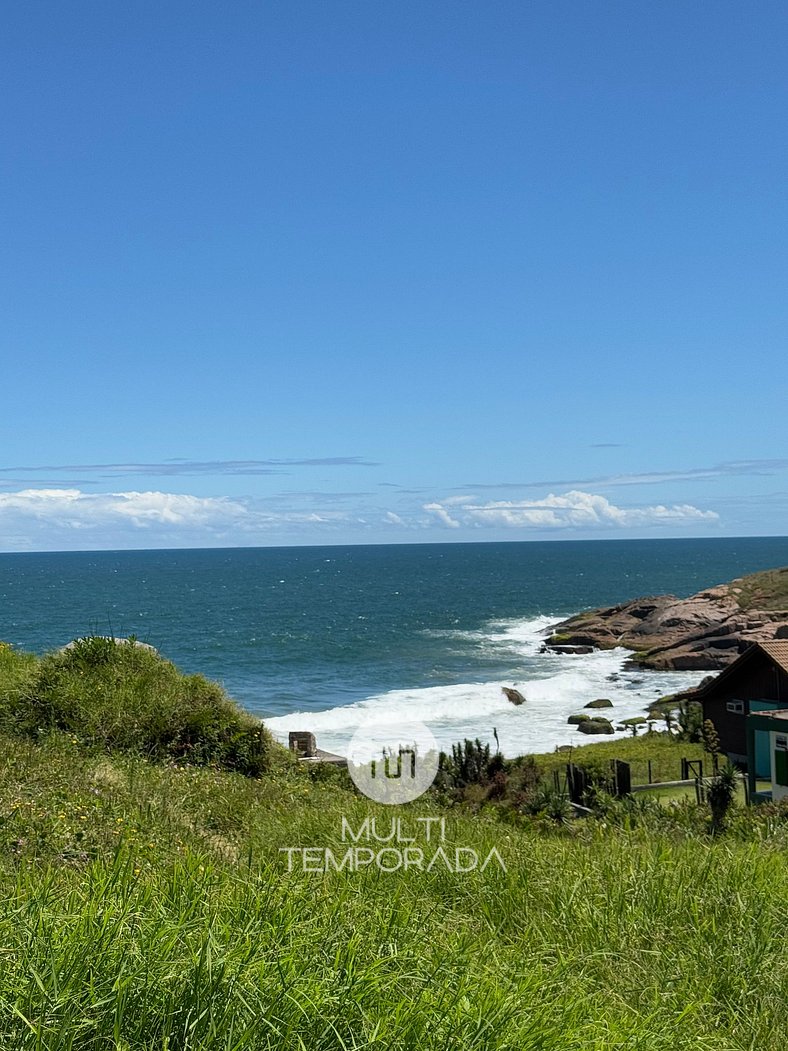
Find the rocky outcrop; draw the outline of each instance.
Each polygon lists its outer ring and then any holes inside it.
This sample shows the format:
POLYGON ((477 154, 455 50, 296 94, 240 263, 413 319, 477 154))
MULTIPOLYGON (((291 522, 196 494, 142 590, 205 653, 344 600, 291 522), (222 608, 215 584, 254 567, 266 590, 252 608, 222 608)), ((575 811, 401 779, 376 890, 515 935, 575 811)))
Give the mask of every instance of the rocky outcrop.
POLYGON ((634 651, 634 660, 642 666, 662 670, 717 670, 730 663, 751 643, 788 637, 788 567, 736 579, 728 584, 716 586, 684 599, 668 595, 641 598, 615 606, 582 613, 555 626, 545 645, 550 650, 565 652, 581 647, 608 649, 621 646, 634 651))
POLYGON ((514 688, 502 687, 502 691, 510 702, 515 705, 518 706, 524 703, 526 699, 524 695, 518 690, 514 688))

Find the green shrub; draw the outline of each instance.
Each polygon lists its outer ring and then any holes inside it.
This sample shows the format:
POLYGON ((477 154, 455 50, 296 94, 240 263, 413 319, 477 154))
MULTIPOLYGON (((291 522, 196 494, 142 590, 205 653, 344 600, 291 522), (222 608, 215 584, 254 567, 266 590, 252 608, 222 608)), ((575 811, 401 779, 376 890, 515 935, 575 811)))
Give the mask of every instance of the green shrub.
POLYGON ((471 785, 486 785, 494 775, 504 770, 505 763, 500 753, 492 755, 489 744, 483 745, 478 738, 473 741, 466 739, 453 745, 451 757, 442 751, 439 758, 440 782, 456 788, 461 788, 471 785))
POLYGON ((733 764, 729 763, 706 783, 706 793, 711 815, 711 829, 714 834, 719 833, 724 827, 727 814, 735 802, 736 791, 739 777, 738 772, 733 764))
POLYGON ((572 818, 572 808, 566 793, 549 784, 543 782, 535 785, 532 790, 521 803, 520 807, 523 812, 532 816, 540 816, 548 818, 558 825, 566 825, 572 818))
POLYGON ((677 715, 677 719, 679 731, 677 736, 680 740, 694 743, 703 742, 703 714, 702 705, 698 702, 688 701, 679 703, 677 715))
POLYGON ((720 740, 712 720, 708 719, 702 723, 701 732, 704 751, 710 755, 714 766, 715 772, 717 770, 721 748, 720 740))
POLYGON ((18 719, 20 709, 24 704, 32 682, 36 676, 38 661, 33 655, 16 651, 8 643, 0 643, 0 728, 12 728, 18 719))
POLYGON ((100 637, 88 637, 76 641, 70 648, 44 657, 28 689, 30 693, 16 711, 16 730, 36 736, 46 730, 68 731, 84 743, 101 746, 109 750, 132 751, 156 759, 168 759, 202 765, 215 765, 257 777, 267 769, 274 745, 264 725, 242 711, 225 694, 221 687, 199 675, 186 676, 151 649, 137 645, 131 640, 116 640, 100 637))

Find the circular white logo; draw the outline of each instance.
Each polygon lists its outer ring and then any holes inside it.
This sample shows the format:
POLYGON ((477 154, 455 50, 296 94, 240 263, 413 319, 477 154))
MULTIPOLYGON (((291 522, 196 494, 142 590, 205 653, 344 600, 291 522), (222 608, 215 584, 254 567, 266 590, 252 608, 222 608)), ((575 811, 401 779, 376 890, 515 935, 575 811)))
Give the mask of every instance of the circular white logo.
POLYGON ((381 722, 363 724, 353 735, 348 749, 348 770, 352 779, 360 791, 369 798, 384 804, 402 804, 416 799, 431 786, 438 770, 439 750, 435 738, 427 726, 419 722, 381 722))

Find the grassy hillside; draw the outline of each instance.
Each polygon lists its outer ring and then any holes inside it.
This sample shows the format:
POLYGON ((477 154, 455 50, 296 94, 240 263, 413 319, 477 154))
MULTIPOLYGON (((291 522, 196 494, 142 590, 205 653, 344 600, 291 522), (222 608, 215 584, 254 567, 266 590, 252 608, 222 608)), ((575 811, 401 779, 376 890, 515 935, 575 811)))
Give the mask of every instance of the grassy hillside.
POLYGON ((734 816, 726 835, 712 839, 691 807, 613 807, 607 816, 563 825, 492 806, 446 808, 434 796, 391 809, 360 798, 340 771, 298 768, 273 749, 261 777, 245 776, 196 752, 200 766, 161 751, 117 745, 103 718, 58 726, 73 717, 55 699, 51 676, 29 662, 4 677, 0 691, 9 723, 0 739, 0 1047, 54 1051, 232 1051, 396 1048, 543 1051, 722 1049, 782 1050, 788 1026, 788 959, 782 948, 788 890, 788 815, 776 807, 734 816), (343 855, 343 817, 357 833, 371 816, 385 834, 394 816, 423 849, 468 847, 484 858, 494 846, 506 865, 461 873, 438 866, 386 872, 373 863, 357 870, 304 871, 299 860, 288 873, 287 847, 313 847, 343 855), (29 732, 24 697, 40 707, 44 695, 58 715, 53 729, 29 732), (427 844, 419 818, 445 818, 445 840, 427 844))
POLYGON ((788 566, 753 574, 743 578, 731 588, 742 610, 788 610, 788 566))
POLYGON ((109 750, 134 751, 152 758, 180 760, 202 765, 214 764, 255 776, 265 772, 276 750, 271 738, 261 725, 227 697, 219 686, 198 675, 186 676, 148 647, 102 637, 83 638, 39 661, 0 644, 0 728, 34 737, 55 730, 67 731, 84 745, 99 745, 109 750))

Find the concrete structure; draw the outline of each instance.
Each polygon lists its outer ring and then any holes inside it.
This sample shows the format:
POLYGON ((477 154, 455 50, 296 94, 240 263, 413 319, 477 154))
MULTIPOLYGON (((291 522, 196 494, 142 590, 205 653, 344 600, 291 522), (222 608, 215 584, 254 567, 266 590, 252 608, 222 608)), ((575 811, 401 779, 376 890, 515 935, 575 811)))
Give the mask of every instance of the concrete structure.
POLYGON ((300 762, 329 764, 339 767, 347 767, 347 758, 328 752, 317 747, 315 735, 307 731, 290 731, 289 736, 289 748, 297 757, 300 762))
POLYGON ((307 758, 314 758, 317 752, 315 734, 305 731, 289 731, 289 746, 290 750, 300 757, 307 758))

